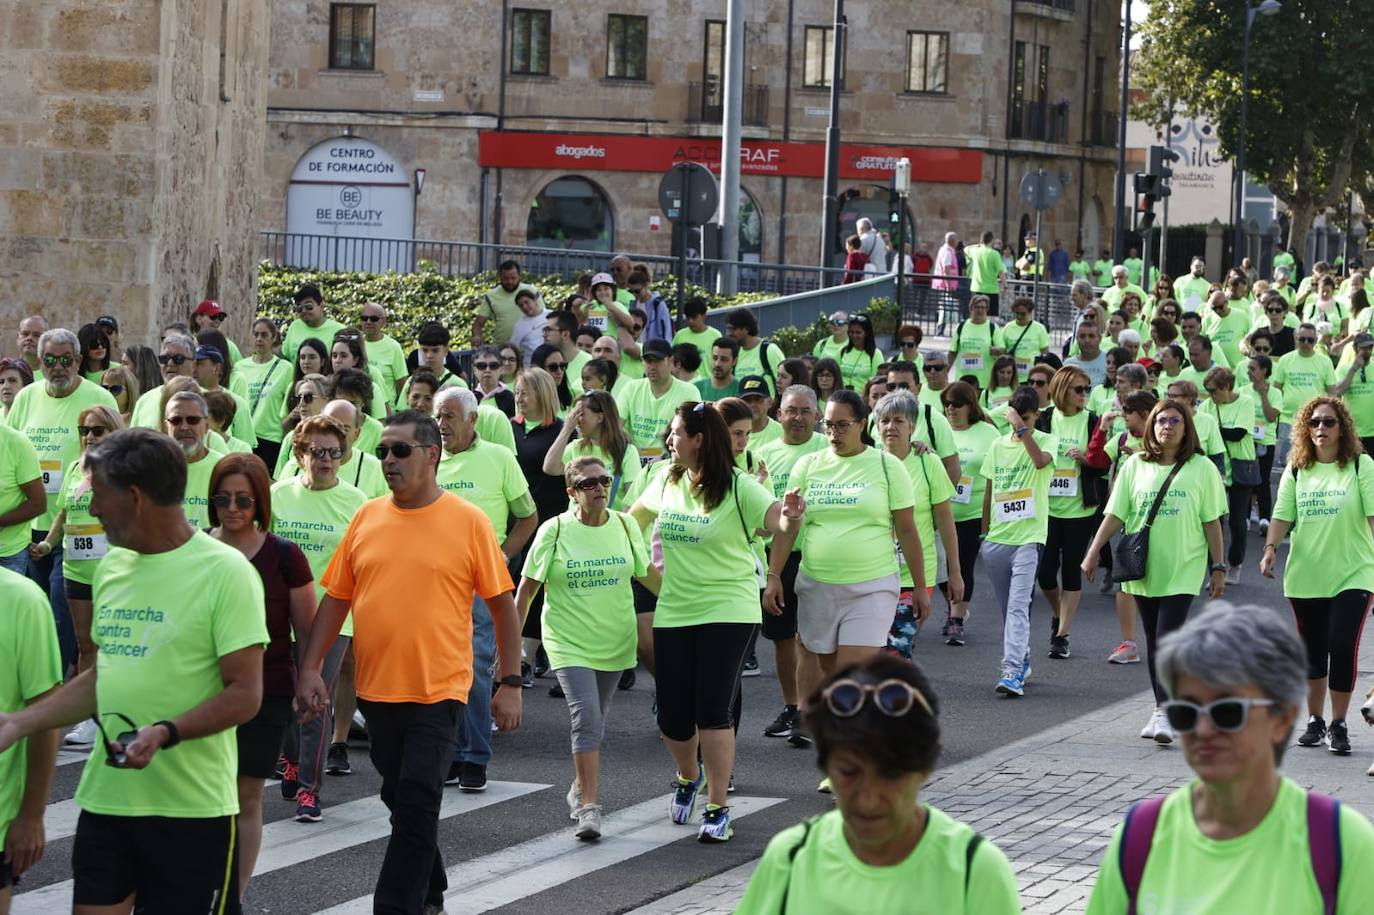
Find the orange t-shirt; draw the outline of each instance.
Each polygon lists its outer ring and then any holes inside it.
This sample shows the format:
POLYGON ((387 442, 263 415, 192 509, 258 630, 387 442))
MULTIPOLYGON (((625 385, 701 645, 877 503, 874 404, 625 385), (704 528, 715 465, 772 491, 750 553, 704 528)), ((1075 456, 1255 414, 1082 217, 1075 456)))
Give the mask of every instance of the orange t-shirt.
POLYGON ((466 702, 472 679, 472 605, 475 594, 488 599, 514 589, 490 519, 481 510, 447 491, 431 504, 421 509, 401 509, 389 498, 370 500, 357 511, 322 579, 330 596, 352 603, 357 696, 371 701, 433 703, 450 698, 466 702))

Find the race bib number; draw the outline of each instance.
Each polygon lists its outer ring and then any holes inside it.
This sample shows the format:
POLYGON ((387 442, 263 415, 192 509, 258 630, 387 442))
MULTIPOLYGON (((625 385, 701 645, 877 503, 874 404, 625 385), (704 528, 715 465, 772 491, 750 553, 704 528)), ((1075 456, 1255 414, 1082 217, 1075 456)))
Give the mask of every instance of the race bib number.
POLYGON ((1254 426, 1252 433, 1253 439, 1257 442, 1262 442, 1266 436, 1267 428, 1266 424, 1258 424, 1254 426))
POLYGON ((108 550, 108 541, 105 533, 100 525, 65 525, 64 530, 64 552, 67 559, 76 560, 98 560, 103 558, 108 550))
POLYGON ((973 479, 969 476, 961 476, 957 482, 955 488, 955 492, 952 498, 952 502, 963 504, 970 504, 973 488, 973 479))
POLYGON ((1028 358, 1024 359, 1017 357, 1015 364, 1018 378, 1025 378, 1033 365, 1033 361, 1028 358))
POLYGON ((962 370, 975 372, 980 371, 983 367, 984 362, 982 355, 977 353, 965 353, 960 356, 960 366, 962 370))
POLYGON ((1026 489, 998 494, 993 499, 993 516, 995 520, 1002 522, 1011 522, 1035 519, 1036 510, 1032 490, 1026 489))
POLYGON ((604 315, 587 315, 585 324, 594 327, 604 332, 608 325, 608 318, 604 315))
POLYGON ((1198 293, 1193 293, 1186 299, 1184 311, 1196 311, 1201 302, 1201 297, 1198 293))
POLYGON ((646 467, 662 458, 665 449, 661 446, 654 446, 640 449, 640 462, 642 467, 646 467))
POLYGON ((1076 497, 1079 493, 1079 476, 1077 468, 1055 469, 1050 484, 1049 492, 1051 496, 1066 497, 1076 497))
POLYGON ((62 488, 63 474, 63 467, 61 461, 53 461, 45 460, 40 462, 40 469, 45 493, 52 495, 59 494, 62 488))

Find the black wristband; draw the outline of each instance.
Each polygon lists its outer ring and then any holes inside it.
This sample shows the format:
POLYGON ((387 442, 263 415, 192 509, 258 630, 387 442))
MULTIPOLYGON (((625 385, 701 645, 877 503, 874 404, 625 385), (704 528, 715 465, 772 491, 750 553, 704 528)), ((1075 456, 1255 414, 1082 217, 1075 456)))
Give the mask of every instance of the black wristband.
POLYGON ((501 685, 517 688, 523 687, 523 677, 519 674, 512 674, 501 677, 498 682, 501 685))
POLYGON ((155 722, 153 726, 162 726, 167 729, 169 736, 168 740, 163 744, 164 749, 172 748, 181 742, 179 731, 175 724, 169 720, 163 720, 155 722))

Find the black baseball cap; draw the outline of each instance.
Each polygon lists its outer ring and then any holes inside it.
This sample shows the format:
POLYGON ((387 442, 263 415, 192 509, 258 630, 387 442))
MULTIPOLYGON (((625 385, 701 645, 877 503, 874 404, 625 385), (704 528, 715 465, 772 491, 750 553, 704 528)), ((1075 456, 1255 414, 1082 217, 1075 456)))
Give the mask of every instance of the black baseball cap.
POLYGON ((653 338, 644 343, 641 349, 641 357, 644 359, 664 359, 669 358, 672 354, 672 345, 667 341, 660 338, 653 338))
POLYGON ((758 375, 749 375, 741 379, 739 389, 739 397, 743 399, 752 396, 770 397, 771 393, 765 378, 758 375))
POLYGON ((117 333, 119 332, 119 328, 117 320, 113 316, 107 315, 100 315, 94 323, 99 327, 106 328, 117 333))

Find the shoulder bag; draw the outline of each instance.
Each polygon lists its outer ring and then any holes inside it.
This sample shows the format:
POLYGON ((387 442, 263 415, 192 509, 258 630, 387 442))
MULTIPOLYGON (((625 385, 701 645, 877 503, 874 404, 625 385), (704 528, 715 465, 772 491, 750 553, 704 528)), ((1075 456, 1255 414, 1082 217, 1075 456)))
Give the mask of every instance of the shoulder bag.
POLYGON ((1126 582, 1140 580, 1146 576, 1150 530, 1170 486, 1183 465, 1177 462, 1164 480, 1142 527, 1139 531, 1121 536, 1114 553, 1113 580, 1119 582, 1126 582))

